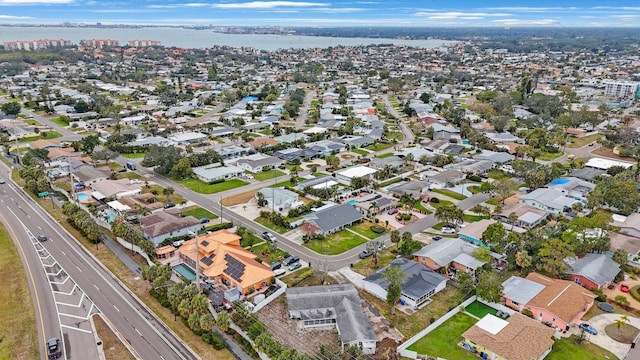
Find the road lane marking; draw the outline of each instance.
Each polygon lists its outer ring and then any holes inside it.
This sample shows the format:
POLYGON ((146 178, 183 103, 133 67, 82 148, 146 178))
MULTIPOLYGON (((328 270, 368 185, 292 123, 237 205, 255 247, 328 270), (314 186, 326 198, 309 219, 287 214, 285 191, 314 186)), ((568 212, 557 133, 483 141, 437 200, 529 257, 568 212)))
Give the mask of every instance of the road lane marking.
POLYGON ((77 266, 75 267, 79 270, 78 271, 82 272, 82 270, 77 266))
POLYGON ((79 331, 85 333, 92 334, 92 331, 86 330, 79 328, 66 325, 61 325, 61 328, 64 328, 79 331))
POLYGON ((114 307, 116 311, 120 312, 120 311, 114 304, 113 307, 114 307))
POLYGON ((94 288, 95 287, 99 292, 100 290, 97 285, 93 284, 94 288))
POLYGON ((64 251, 60 250, 61 253, 66 257, 67 257, 66 253, 64 251))
POLYGON ((134 328, 134 329, 139 335, 140 336, 142 337, 143 336, 140 331, 136 328, 134 328))

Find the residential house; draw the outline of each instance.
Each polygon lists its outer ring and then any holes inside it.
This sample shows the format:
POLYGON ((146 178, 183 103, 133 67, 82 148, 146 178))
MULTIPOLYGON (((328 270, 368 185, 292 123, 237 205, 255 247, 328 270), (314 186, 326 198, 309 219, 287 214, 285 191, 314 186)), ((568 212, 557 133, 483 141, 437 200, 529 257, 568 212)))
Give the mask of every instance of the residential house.
POLYGON ((176 133, 169 137, 169 141, 170 140, 180 145, 185 145, 198 143, 204 141, 208 138, 205 134, 194 132, 186 132, 182 133, 176 133))
POLYGON ((565 272, 570 276, 570 280, 590 290, 603 289, 609 285, 614 283, 616 276, 620 273, 621 269, 619 264, 608 257, 604 254, 587 253, 584 257, 567 259, 570 269, 565 272))
POLYGON ((570 209, 574 203, 578 203, 581 201, 565 195, 562 190, 555 188, 538 188, 530 193, 522 195, 519 200, 520 202, 553 214, 558 214, 570 209))
POLYGON ((290 318, 300 320, 303 328, 309 328, 335 326, 340 338, 342 349, 349 346, 355 346, 361 349, 365 355, 375 355, 377 338, 372 326, 364 312, 361 306, 361 300, 355 287, 351 284, 338 284, 336 285, 312 286, 287 288, 286 300, 290 318))
POLYGON ((227 159, 236 158, 248 155, 254 151, 254 149, 250 147, 246 147, 234 145, 229 145, 216 149, 216 151, 222 159, 227 159))
POLYGON ((508 132, 503 132, 499 133, 495 132, 488 132, 484 134, 493 144, 499 145, 503 145, 509 143, 520 143, 520 144, 524 143, 524 140, 508 132))
POLYGON ((292 191, 288 190, 283 187, 277 188, 271 188, 268 187, 257 190, 256 197, 258 196, 258 193, 263 195, 268 204, 267 204, 266 208, 281 211, 287 210, 299 204, 298 198, 298 194, 292 191))
POLYGON ((369 145, 374 143, 376 141, 375 139, 368 136, 343 135, 340 139, 344 144, 348 145, 352 149, 365 147, 369 145))
POLYGON ((499 215, 492 217, 495 219, 510 224, 509 215, 512 213, 517 216, 517 220, 512 225, 522 228, 534 228, 548 218, 549 214, 548 212, 538 209, 524 203, 505 206, 504 210, 499 215))
POLYGON ((397 258, 387 266, 364 278, 364 289, 381 299, 386 300, 388 284, 382 277, 387 267, 398 267, 405 273, 406 277, 402 287, 401 301, 410 306, 417 309, 430 300, 432 296, 445 289, 447 278, 419 263, 403 258, 397 258))
POLYGON ((364 178, 371 179, 372 175, 378 171, 369 167, 360 165, 361 166, 355 166, 338 171, 335 173, 337 181, 345 185, 350 185, 353 178, 364 178))
MULTIPOLYGON (((421 144, 424 148, 426 150, 436 155, 444 155, 445 153, 445 149, 451 144, 449 141, 440 139, 441 140, 433 140, 424 142, 421 144)), ((420 159, 415 159, 418 160, 420 159)))
POLYGON ((571 177, 566 177, 557 179, 548 184, 546 186, 558 189, 566 196, 570 197, 577 200, 580 200, 586 203, 587 201, 587 194, 595 188, 595 184, 590 182, 585 181, 577 178, 571 177))
POLYGON ((220 127, 215 127, 208 129, 208 133, 213 136, 218 137, 224 137, 229 136, 235 133, 238 129, 234 127, 228 126, 218 126, 220 127))
POLYGON ((401 183, 394 185, 387 190, 398 197, 405 193, 411 194, 413 198, 419 198, 428 191, 430 186, 428 182, 417 180, 410 181, 402 182, 401 183))
POLYGON ((152 242, 157 246, 163 242, 166 238, 177 237, 187 235, 192 232, 196 232, 201 228, 201 224, 200 220, 192 216, 188 216, 182 217, 177 214, 167 211, 162 211, 139 218, 140 225, 143 231, 145 238, 152 242))
POLYGON ((324 207, 316 211, 309 215, 305 216, 305 221, 315 223, 320 229, 320 233, 325 235, 339 231, 349 227, 356 223, 362 221, 363 217, 361 213, 352 205, 347 203, 342 204, 329 207, 324 207))
POLYGON ((399 157, 394 155, 395 156, 391 156, 384 158, 374 158, 366 165, 369 167, 375 169, 381 169, 385 167, 385 166, 389 166, 394 169, 402 170, 404 168, 404 164, 403 160, 399 157))
MULTIPOLYGON (((449 277, 457 277, 459 272, 468 273, 474 275, 477 269, 487 263, 473 257, 473 252, 479 247, 458 238, 445 238, 425 246, 413 254, 413 260, 426 266, 432 270, 445 274, 449 277)), ((501 267, 505 265, 506 256, 504 255, 491 252, 492 259, 492 263, 496 267, 501 267)))
POLYGON ((297 133, 293 132, 295 133, 291 133, 274 137, 274 138, 278 143, 283 144, 291 144, 296 143, 299 141, 305 142, 305 143, 309 140, 309 136, 304 134, 305 133, 297 133))
POLYGON ((287 148, 289 149, 277 150, 273 155, 289 163, 294 164, 306 159, 312 159, 322 157, 324 150, 317 148, 314 149, 310 148, 301 149, 297 148, 287 148))
POLYGON ((355 199, 355 204, 353 204, 365 217, 372 216, 382 213, 397 207, 398 203, 397 199, 392 197, 384 196, 380 194, 375 193, 367 195, 355 199))
POLYGON ((92 185, 93 190, 101 195, 105 198, 114 198, 114 197, 118 199, 122 197, 141 194, 142 188, 141 183, 133 182, 128 179, 120 179, 118 180, 107 180, 96 183, 92 185))
POLYGON ((496 152, 487 150, 483 150, 482 153, 474 156, 474 159, 481 160, 487 160, 495 164, 507 164, 514 160, 515 156, 510 154, 506 152, 496 152))
POLYGON ((551 352, 554 342, 552 338, 554 330, 516 312, 507 320, 501 319, 489 313, 462 334, 464 348, 472 350, 484 359, 497 360, 542 360, 551 352))
POLYGON ((489 225, 496 223, 498 221, 491 219, 482 219, 482 220, 468 224, 464 227, 460 228, 458 232, 458 237, 461 239, 469 242, 476 245, 483 245, 482 239, 482 235, 489 225))
POLYGON ((62 147, 61 143, 59 139, 39 139, 29 143, 28 146, 33 149, 44 149, 49 150, 55 148, 60 148, 62 147))
POLYGON ((222 180, 226 180, 234 178, 243 173, 243 169, 235 166, 228 165, 224 166, 220 166, 217 163, 204 166, 193 168, 193 173, 199 179, 204 182, 210 183, 214 181, 222 180))
POLYGON ((613 214, 611 225, 619 228, 621 233, 638 238, 640 238, 640 213, 635 212, 625 217, 621 215, 613 214))
POLYGON ((220 283, 237 290, 244 295, 269 287, 274 274, 270 269, 256 260, 257 256, 240 246, 241 237, 226 230, 220 230, 212 233, 201 235, 194 239, 186 241, 179 247, 178 252, 180 259, 195 272, 197 260, 200 274, 208 282, 220 283))
POLYGON ((270 147, 274 146, 278 144, 278 142, 272 138, 268 137, 262 137, 254 140, 248 143, 252 148, 259 149, 265 147, 270 147))
POLYGON ((460 130, 451 126, 447 125, 443 125, 439 123, 432 123, 431 126, 433 130, 433 140, 441 140, 439 139, 448 140, 452 140, 450 139, 459 140, 460 138, 460 130))
POLYGON ((458 170, 447 170, 436 174, 424 177, 423 181, 424 180, 431 184, 435 188, 444 188, 451 184, 455 184, 461 181, 465 178, 465 174, 458 170))
POLYGON ((95 167, 91 164, 81 161, 76 160, 72 160, 70 164, 71 171, 71 175, 74 180, 79 182, 85 185, 85 186, 89 186, 102 181, 110 179, 111 172, 108 167, 95 167))
POLYGON ((236 160, 236 165, 240 168, 246 171, 257 173, 267 170, 275 169, 275 168, 284 164, 283 160, 276 157, 267 155, 259 154, 254 154, 244 158, 236 160))
POLYGON ((554 279, 534 272, 529 274, 524 278, 513 276, 508 279, 502 284, 503 288, 502 297, 505 305, 520 312, 527 311, 531 313, 533 318, 562 331, 568 330, 570 325, 578 325, 587 311, 593 306, 596 295, 569 280, 554 279))

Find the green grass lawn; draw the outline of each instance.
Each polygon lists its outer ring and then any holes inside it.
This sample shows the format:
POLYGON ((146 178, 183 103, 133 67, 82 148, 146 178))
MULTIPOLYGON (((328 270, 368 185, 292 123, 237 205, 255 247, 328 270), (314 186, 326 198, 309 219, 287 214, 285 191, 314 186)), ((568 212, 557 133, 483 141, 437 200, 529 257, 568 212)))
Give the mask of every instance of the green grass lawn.
POLYGON ((433 207, 437 209, 440 207, 450 206, 453 205, 453 202, 447 200, 439 199, 439 202, 431 202, 430 200, 429 204, 433 207))
POLYGON ((249 183, 238 179, 233 179, 225 181, 221 183, 213 184, 208 184, 201 181, 197 179, 187 179, 185 180, 179 180, 177 182, 193 191, 197 192, 201 194, 211 194, 220 192, 240 187, 248 184, 249 183))
POLYGON ((54 139, 59 138, 63 136, 62 134, 55 131, 46 131, 46 132, 42 132, 39 136, 28 137, 22 138, 18 141, 23 143, 27 142, 30 142, 41 139, 54 139), (46 135, 42 136, 43 133, 46 135))
POLYGON ((484 202, 490 205, 497 206, 501 205, 500 201, 498 200, 494 197, 484 202))
POLYGON ((394 146, 394 144, 392 143, 375 143, 365 147, 365 149, 367 149, 373 151, 378 151, 387 149, 394 146))
POLYGON ((488 177, 495 180, 505 180, 510 178, 509 174, 506 173, 500 170, 493 169, 488 172, 488 177))
POLYGON ((467 198, 467 196, 461 194, 451 190, 445 189, 432 189, 432 191, 441 194, 452 198, 458 200, 463 200, 467 198))
POLYGON ((389 131, 386 136, 386 140, 390 141, 394 141, 395 140, 399 142, 403 140, 404 137, 402 132, 400 131, 389 131))
POLYGON ((476 316, 481 319, 482 318, 486 315, 489 314, 495 315, 497 312, 497 310, 486 305, 478 301, 475 301, 472 303, 464 309, 468 312, 476 316))
POLYGON ((362 222, 357 224, 351 227, 350 229, 355 232, 369 239, 374 239, 382 235, 387 232, 386 230, 382 233, 376 233, 369 228, 374 225, 376 225, 375 224, 369 221, 364 221, 362 222))
POLYGON ((369 154, 369 152, 361 149, 355 149, 351 150, 351 151, 357 154, 365 156, 365 155, 369 154))
POLYGON ((458 313, 450 319, 415 343, 409 346, 408 350, 415 351, 420 354, 449 359, 464 360, 475 360, 478 358, 470 352, 457 345, 462 339, 461 334, 475 324, 477 320, 468 315, 462 313, 458 313))
POLYGON ((320 254, 333 255, 340 254, 368 241, 361 236, 350 232, 346 230, 343 230, 328 236, 323 240, 314 240, 304 244, 308 248, 320 254))
POLYGON ((272 263, 274 262, 281 261, 290 255, 289 253, 283 250, 276 248, 275 250, 271 250, 268 243, 262 243, 262 244, 251 247, 250 251, 255 254, 264 262, 272 263))
POLYGON ((261 217, 257 217, 254 221, 278 233, 282 234, 292 229, 286 228, 275 224, 273 223, 269 220, 261 217))
POLYGON ((273 180, 277 177, 279 177, 284 175, 286 174, 281 171, 277 170, 273 169, 273 170, 264 171, 259 173, 253 174, 254 178, 259 181, 272 180, 273 180))
POLYGON ((575 343, 576 337, 572 336, 568 338, 564 338, 555 341, 553 348, 549 355, 544 359, 549 360, 573 360, 577 359, 584 360, 611 359, 609 360, 618 359, 615 355, 604 349, 587 341, 583 341, 580 345, 575 343))
POLYGON ((126 171, 128 172, 121 173, 117 173, 116 178, 117 179, 123 179, 123 178, 135 180, 141 180, 143 179, 142 175, 139 174, 131 171, 126 171))
POLYGON ((474 222, 479 221, 483 219, 487 219, 491 218, 489 216, 475 215, 467 214, 463 214, 463 220, 466 222, 474 222))
POLYGON ((121 154, 122 157, 131 159, 140 158, 144 158, 145 154, 146 153, 124 153, 126 154, 121 154))
POLYGON ((199 219, 206 218, 212 219, 216 219, 219 217, 218 216, 208 210, 198 206, 193 206, 182 212, 181 214, 185 216, 192 216, 199 219))
POLYGON ((328 175, 327 173, 320 172, 316 172, 312 174, 315 177, 329 176, 328 175))
POLYGON ((564 153, 560 151, 556 153, 544 152, 542 152, 541 156, 537 159, 544 161, 550 161, 558 158, 564 155, 564 153))
POLYGON ((422 202, 421 199, 419 199, 414 202, 413 207, 418 210, 424 212, 428 214, 432 214, 433 212, 433 211, 425 207, 422 202))
POLYGON ((603 136, 600 134, 596 134, 592 135, 586 136, 582 138, 569 138, 570 142, 567 146, 569 148, 579 148, 584 146, 601 138, 603 136))
POLYGON ((56 117, 56 118, 51 119, 52 122, 60 126, 64 127, 69 126, 69 124, 61 119, 60 117, 56 117))
POLYGON ((401 177, 397 177, 392 179, 391 179, 380 183, 380 186, 383 187, 396 183, 402 181, 402 179, 401 177))
POLYGON ((357 262, 353 265, 352 269, 362 275, 367 276, 372 274, 376 271, 392 262, 396 257, 396 253, 391 250, 395 250, 395 245, 386 249, 379 253, 378 268, 375 268, 373 262, 373 256, 364 259, 357 262))
POLYGON ((380 158, 387 158, 395 155, 393 154, 395 153, 389 152, 391 153, 387 153, 381 154, 375 157, 380 158))
MULTIPOLYGON (((269 186, 270 188, 285 187, 289 187, 294 186, 291 182, 290 178, 289 180, 284 181, 276 183, 276 184, 269 186)), ((298 181, 301 181, 302 179, 303 178, 298 178, 298 181)))

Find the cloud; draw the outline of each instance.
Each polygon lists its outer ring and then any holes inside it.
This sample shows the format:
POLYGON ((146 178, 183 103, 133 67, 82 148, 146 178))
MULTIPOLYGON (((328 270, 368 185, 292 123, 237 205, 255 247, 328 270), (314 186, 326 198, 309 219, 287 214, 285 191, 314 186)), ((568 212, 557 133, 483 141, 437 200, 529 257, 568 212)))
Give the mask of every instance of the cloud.
POLYGON ((499 25, 508 26, 545 26, 558 25, 558 21, 554 19, 529 19, 525 20, 521 19, 497 19, 492 21, 494 23, 499 25))
POLYGON ((513 7, 489 7, 484 9, 489 10, 505 11, 516 12, 550 12, 567 11, 571 11, 580 10, 576 7, 521 7, 515 6, 513 7))
POLYGON ((238 3, 216 4, 212 4, 211 7, 221 9, 270 9, 280 7, 326 7, 331 5, 327 3, 304 2, 284 1, 253 1, 251 2, 238 3))
POLYGON ((629 21, 630 20, 635 20, 639 18, 640 18, 640 14, 618 14, 614 15, 610 15, 609 17, 621 20, 629 21))
POLYGON ((20 16, 4 15, 0 15, 0 19, 5 20, 9 20, 28 19, 32 19, 32 17, 26 16, 20 16))
POLYGON ((502 13, 496 13, 474 12, 438 12, 421 11, 414 13, 414 16, 423 17, 432 20, 453 20, 457 19, 464 20, 476 20, 483 19, 487 17, 501 17, 512 16, 512 14, 502 13))
POLYGON ((75 0, 0 0, 0 5, 43 5, 50 4, 54 5, 61 4, 70 4, 75 2, 75 0))

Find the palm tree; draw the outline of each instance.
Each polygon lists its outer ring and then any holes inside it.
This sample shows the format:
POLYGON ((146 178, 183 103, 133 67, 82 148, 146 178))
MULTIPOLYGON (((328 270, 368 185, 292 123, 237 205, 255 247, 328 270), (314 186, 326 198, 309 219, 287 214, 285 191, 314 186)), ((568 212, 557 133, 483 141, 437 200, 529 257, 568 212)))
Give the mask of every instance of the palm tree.
POLYGON ((171 202, 171 197, 173 193, 174 195, 175 189, 172 187, 167 187, 163 189, 163 195, 167 197, 167 202, 171 202))
POLYGON ((518 220, 518 217, 516 213, 512 212, 508 215, 508 218, 511 225, 511 227, 510 231, 512 231, 516 221, 518 220))
POLYGON ((401 239, 401 236, 399 230, 392 230, 390 234, 390 239, 392 243, 396 244, 396 250, 397 252, 398 245, 401 239))
POLYGON ((379 207, 377 203, 377 201, 373 201, 370 206, 368 210, 369 210, 368 212, 370 216, 371 217, 376 216, 379 210, 379 207))
POLYGON ((627 315, 622 315, 622 316, 614 321, 614 323, 616 326, 618 330, 618 335, 620 335, 621 328, 628 324, 630 321, 627 315))

